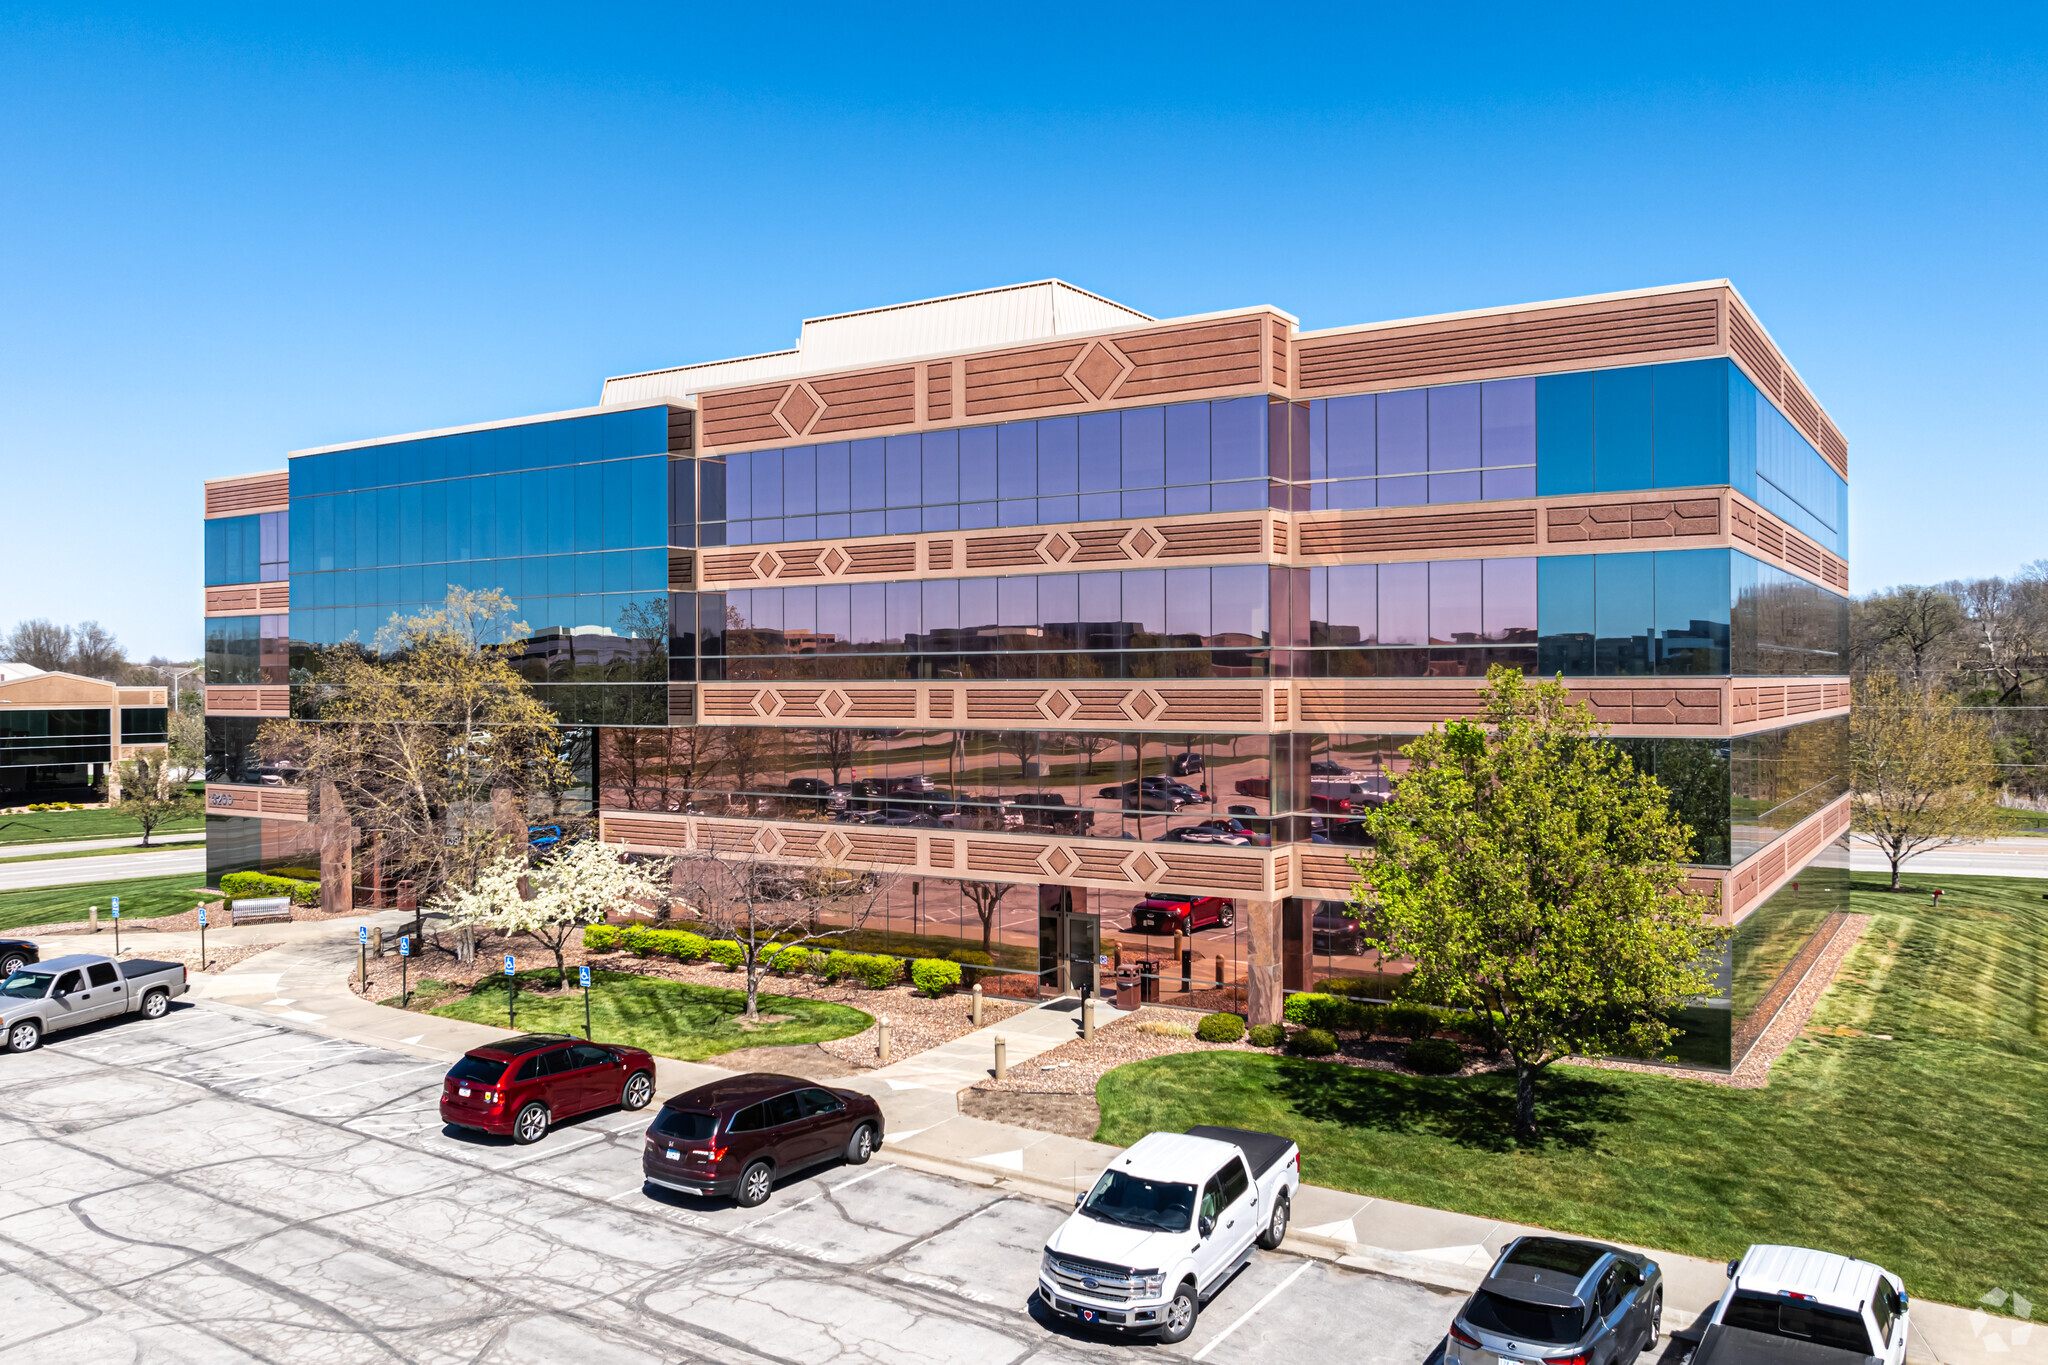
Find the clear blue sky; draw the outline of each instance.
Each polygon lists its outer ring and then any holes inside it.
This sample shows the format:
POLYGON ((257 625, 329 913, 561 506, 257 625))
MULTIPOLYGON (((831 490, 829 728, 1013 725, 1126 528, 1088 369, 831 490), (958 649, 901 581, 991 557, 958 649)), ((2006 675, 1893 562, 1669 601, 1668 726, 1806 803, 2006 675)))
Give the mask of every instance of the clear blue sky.
POLYGON ((195 654, 200 639, 200 479, 281 467, 286 449, 590 404, 604 375, 786 346, 806 316, 1054 274, 1160 316, 1272 302, 1314 327, 1725 276, 1740 287, 1850 441, 1854 587, 2010 571, 2041 556, 2048 380, 2048 34, 2039 10, 1664 6, 1367 9, 1089 6, 737 8, 700 23, 708 7, 435 10, 434 6, 54 11, 15 6, 0 14, 0 461, 7 497, 0 551, 0 620, 99 618, 138 656, 195 654))

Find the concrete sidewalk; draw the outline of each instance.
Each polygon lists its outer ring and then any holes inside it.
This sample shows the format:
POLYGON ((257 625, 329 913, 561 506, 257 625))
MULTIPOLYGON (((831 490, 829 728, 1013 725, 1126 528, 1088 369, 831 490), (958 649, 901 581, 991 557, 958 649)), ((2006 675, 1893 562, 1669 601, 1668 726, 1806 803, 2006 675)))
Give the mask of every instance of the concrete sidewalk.
MULTIPOLYGON (((64 841, 8 843, 0 844, 0 859, 31 859, 60 853, 133 848, 141 848, 141 837, 137 835, 95 839, 64 841)), ((202 832, 157 834, 151 838, 151 846, 202 843, 207 836, 202 832)))
MULTIPOLYGON (((994 1036, 1006 1037, 1009 1064, 1015 1067, 1080 1034, 1076 1001, 1050 1002, 898 1063, 839 1083, 875 1095, 887 1119, 886 1155, 896 1164, 979 1184, 998 1185, 1068 1207, 1121 1149, 1098 1143, 961 1115, 957 1093, 992 1071, 994 1036)), ((223 972, 193 977, 193 995, 223 1009, 246 1010, 316 1032, 447 1061, 510 1030, 386 1008, 358 997, 346 983, 356 961, 356 924, 382 925, 389 935, 411 917, 383 910, 356 919, 208 930, 213 943, 285 941, 223 972)), ((1361 1270, 1456 1291, 1472 1290, 1507 1240, 1539 1229, 1303 1184, 1297 1196, 1286 1249, 1361 1270)), ((2048 1365, 2048 1332, 2031 1338, 2021 1323, 1921 1300, 1912 1306, 1914 1365, 2048 1365)), ((1726 1283, 1723 1263, 1648 1249, 1665 1269, 1669 1330, 1683 1332, 1716 1303, 1726 1283)), ((732 1073, 710 1065, 660 1059, 657 1092, 663 1097, 732 1073)), ((149 945, 196 946, 196 934, 163 934, 149 945)), ((58 952, 85 946, 74 936, 49 941, 58 952)), ((1097 1026, 1120 1016, 1104 1006, 1097 1026)))

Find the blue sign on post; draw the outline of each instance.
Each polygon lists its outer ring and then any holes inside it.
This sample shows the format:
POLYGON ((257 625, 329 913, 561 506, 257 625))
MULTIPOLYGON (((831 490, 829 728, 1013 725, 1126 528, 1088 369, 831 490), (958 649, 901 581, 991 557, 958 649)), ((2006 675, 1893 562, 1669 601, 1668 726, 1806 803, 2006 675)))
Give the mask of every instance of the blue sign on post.
POLYGON ((515 975, 515 960, 513 954, 506 954, 504 960, 504 974, 509 977, 515 975))
POLYGON ((359 926, 359 943, 367 943, 369 938, 369 930, 367 925, 359 926))
POLYGON ((206 910, 203 906, 197 908, 197 919, 198 927, 202 928, 206 927, 208 922, 206 910))
POLYGON ((113 896, 111 900, 112 917, 117 920, 120 916, 120 900, 118 896, 113 896))
POLYGON ((587 990, 591 984, 591 976, 589 967, 585 965, 579 968, 580 982, 581 987, 587 990))
POLYGON ((409 937, 401 937, 399 941, 399 950, 402 957, 409 957, 410 939, 409 937))

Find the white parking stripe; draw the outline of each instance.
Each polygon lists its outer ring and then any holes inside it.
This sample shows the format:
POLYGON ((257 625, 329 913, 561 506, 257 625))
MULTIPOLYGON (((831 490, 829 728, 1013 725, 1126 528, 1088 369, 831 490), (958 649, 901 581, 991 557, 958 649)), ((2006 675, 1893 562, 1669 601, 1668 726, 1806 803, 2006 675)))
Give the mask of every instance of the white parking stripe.
POLYGON ((1197 1362, 1204 1360, 1213 1350, 1303 1274, 1313 1262, 1304 1261, 1296 1270, 1198 1351, 1193 1358, 1197 1362))

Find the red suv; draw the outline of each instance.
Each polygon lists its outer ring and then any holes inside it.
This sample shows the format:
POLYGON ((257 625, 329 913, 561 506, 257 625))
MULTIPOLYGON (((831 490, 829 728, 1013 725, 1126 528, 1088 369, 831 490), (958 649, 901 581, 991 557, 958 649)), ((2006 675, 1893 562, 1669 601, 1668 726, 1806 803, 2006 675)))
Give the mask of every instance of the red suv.
POLYGON ((631 1111, 646 1107, 654 1093, 654 1060, 647 1051, 627 1046, 601 1045, 562 1035, 532 1034, 507 1039, 471 1050, 447 1073, 439 1111, 444 1123, 512 1137, 517 1144, 537 1142, 555 1122, 585 1112, 617 1105, 631 1111))
POLYGON ((1234 924, 1234 905, 1229 899, 1170 892, 1158 892, 1150 894, 1132 910, 1133 925, 1136 930, 1154 929, 1165 932, 1189 932, 1213 925, 1228 928, 1234 924))
POLYGON ((883 1117, 875 1099, 857 1091, 828 1089, 798 1078, 756 1072, 720 1080, 668 1099, 647 1132, 643 1156, 643 1177, 651 1184, 695 1196, 732 1196, 741 1207, 756 1207, 768 1199, 776 1178, 837 1158, 856 1165, 866 1162, 883 1139, 883 1117))

